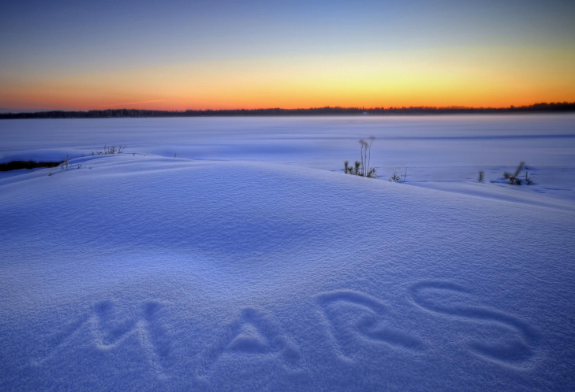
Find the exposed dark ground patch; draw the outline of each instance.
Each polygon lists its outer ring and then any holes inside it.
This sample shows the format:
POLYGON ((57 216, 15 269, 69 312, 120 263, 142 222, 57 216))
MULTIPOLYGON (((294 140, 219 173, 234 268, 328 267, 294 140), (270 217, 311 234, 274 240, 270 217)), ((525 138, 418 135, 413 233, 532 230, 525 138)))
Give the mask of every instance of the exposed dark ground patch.
POLYGON ((31 169, 43 167, 55 167, 61 164, 64 161, 52 162, 47 162, 25 161, 11 161, 11 162, 0 164, 0 171, 9 171, 23 169, 31 169))

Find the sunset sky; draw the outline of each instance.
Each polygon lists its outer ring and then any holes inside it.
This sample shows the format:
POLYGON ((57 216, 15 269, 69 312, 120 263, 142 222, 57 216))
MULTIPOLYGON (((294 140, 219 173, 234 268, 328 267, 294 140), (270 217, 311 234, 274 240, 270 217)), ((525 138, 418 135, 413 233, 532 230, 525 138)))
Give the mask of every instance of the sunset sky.
POLYGON ((281 107, 285 108, 335 106, 381 107, 398 106, 503 106, 550 102, 575 101, 575 1, 555 0, 416 1, 370 0, 344 1, 227 1, 211 0, 191 1, 89 1, 3 0, 0 6, 0 110, 26 110, 131 108, 168 110, 281 107))

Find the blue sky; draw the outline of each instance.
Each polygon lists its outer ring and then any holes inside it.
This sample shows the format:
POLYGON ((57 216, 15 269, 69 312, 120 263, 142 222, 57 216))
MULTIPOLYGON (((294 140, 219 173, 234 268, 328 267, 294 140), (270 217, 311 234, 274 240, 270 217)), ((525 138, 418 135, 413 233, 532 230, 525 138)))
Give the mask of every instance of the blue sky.
POLYGON ((53 1, 8 0, 2 3, 0 17, 0 86, 13 89, 33 80, 59 80, 70 74, 84 75, 125 72, 145 68, 214 62, 222 63, 247 60, 324 56, 362 56, 367 54, 414 50, 488 51, 493 49, 518 48, 535 52, 549 48, 564 52, 575 51, 575 1, 370 1, 169 1, 53 1))

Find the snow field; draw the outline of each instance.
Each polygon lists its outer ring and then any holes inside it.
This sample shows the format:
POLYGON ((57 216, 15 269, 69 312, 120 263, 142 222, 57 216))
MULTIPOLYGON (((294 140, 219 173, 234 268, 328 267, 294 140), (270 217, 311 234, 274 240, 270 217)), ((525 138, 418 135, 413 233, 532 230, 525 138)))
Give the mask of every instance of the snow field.
MULTIPOLYGON (((462 182, 413 181, 402 184, 343 175, 320 153, 312 165, 307 158, 270 161, 259 159, 198 160, 164 154, 131 155, 122 155, 73 158, 83 168, 66 170, 42 169, 0 177, 0 390, 272 390, 276 391, 423 390, 570 390, 575 384, 571 371, 575 359, 573 284, 575 251, 572 195, 558 196, 542 184, 532 188, 462 182)), ((554 171, 558 166, 552 153, 559 145, 544 148, 540 160, 554 171)), ((572 158, 563 158, 568 169, 572 158)))

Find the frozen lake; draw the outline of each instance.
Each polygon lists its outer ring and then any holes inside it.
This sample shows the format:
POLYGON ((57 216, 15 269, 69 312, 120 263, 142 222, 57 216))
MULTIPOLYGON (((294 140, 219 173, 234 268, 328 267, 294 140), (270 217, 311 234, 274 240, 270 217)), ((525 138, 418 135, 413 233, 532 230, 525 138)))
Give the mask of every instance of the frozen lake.
POLYGON ((575 115, 519 116, 219 118, 197 118, 0 121, 0 163, 15 160, 60 160, 69 155, 70 167, 0 172, 0 390, 29 391, 57 390, 244 391, 253 390, 296 391, 557 391, 574 389, 575 345, 575 115), (343 174, 343 160, 359 160, 359 139, 375 136, 370 158, 380 177, 376 180, 343 174), (510 186, 501 176, 524 160, 534 185, 510 186), (126 146, 121 154, 92 156, 91 151, 102 151, 105 145, 126 146), (387 181, 394 171, 408 179, 397 183, 387 181), (485 183, 477 183, 478 171, 485 171, 485 183))
POLYGON ((230 160, 269 160, 304 165, 312 165, 328 169, 339 169, 344 159, 354 159, 358 153, 357 140, 371 136, 377 137, 373 147, 373 158, 378 167, 411 166, 440 167, 466 165, 472 166, 515 165, 522 159, 535 166, 564 165, 575 166, 575 115, 494 116, 331 117, 167 118, 148 118, 37 120, 5 120, 0 123, 0 159, 37 150, 56 150, 76 155, 85 154, 108 145, 127 145, 127 152, 140 152, 168 156, 177 155, 184 158, 230 160))

